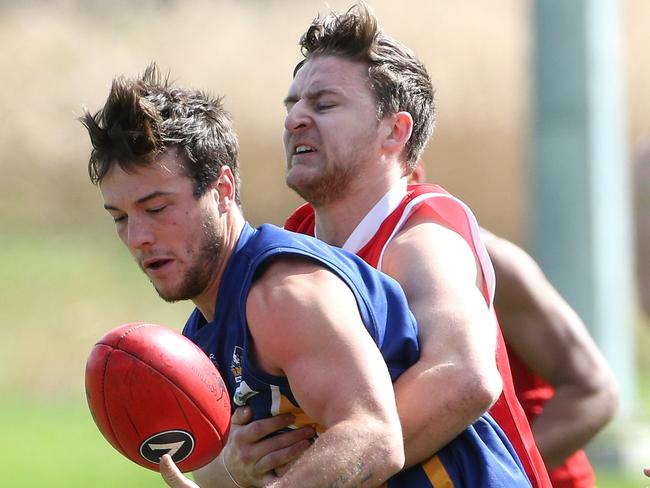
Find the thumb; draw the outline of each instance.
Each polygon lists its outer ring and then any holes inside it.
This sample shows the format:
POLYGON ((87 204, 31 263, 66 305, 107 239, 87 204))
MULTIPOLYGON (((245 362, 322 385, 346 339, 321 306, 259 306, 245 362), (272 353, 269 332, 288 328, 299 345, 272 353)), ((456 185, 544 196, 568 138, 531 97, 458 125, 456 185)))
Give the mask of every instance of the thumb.
POLYGON ((240 425, 244 425, 249 423, 252 419, 252 409, 246 406, 244 407, 240 407, 236 409, 234 413, 231 420, 233 424, 240 425))
POLYGON ((167 485, 172 488, 199 488, 199 486, 183 475, 174 462, 169 454, 165 454, 161 459, 160 464, 160 474, 167 485))

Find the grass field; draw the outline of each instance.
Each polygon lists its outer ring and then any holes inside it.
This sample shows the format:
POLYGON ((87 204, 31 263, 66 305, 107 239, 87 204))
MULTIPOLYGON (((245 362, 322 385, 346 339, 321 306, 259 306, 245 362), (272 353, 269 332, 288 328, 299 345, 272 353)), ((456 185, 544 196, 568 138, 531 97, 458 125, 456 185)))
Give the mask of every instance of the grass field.
POLYGON ((96 428, 83 401, 45 404, 26 401, 3 404, 0 408, 0 424, 3 434, 2 464, 9 478, 2 482, 2 486, 21 487, 66 487, 70 488, 95 487, 137 487, 141 488, 163 486, 158 474, 136 465, 120 455, 106 442, 96 428))
POLYGON ((0 464, 9 475, 9 483, 0 480, 0 486, 25 487, 145 487, 163 485, 156 474, 127 461, 105 441, 95 426, 86 405, 83 389, 85 360, 95 341, 107 330, 121 323, 136 321, 151 321, 179 329, 191 308, 190 304, 166 304, 160 300, 113 235, 110 225, 98 235, 54 233, 40 235, 16 234, 3 239, 0 258, 0 430, 3 434, 0 446, 0 464))
MULTIPOLYGON (((145 487, 163 486, 157 475, 126 460, 105 441, 95 426, 87 409, 83 391, 83 375, 86 357, 95 341, 108 329, 125 322, 146 320, 179 328, 191 307, 187 304, 168 305, 159 300, 149 284, 114 237, 109 225, 95 234, 62 233, 41 235, 17 234, 4 241, 0 255, 0 298, 2 311, 0 329, 0 458, 7 478, 0 481, 0 486, 23 487, 145 487)), ((642 475, 629 477, 599 469, 599 486, 606 488, 629 488, 646 486, 642 475)), ((644 376, 643 404, 650 404, 650 384, 644 376)))
MULTIPOLYGON (((95 427, 83 401, 62 403, 54 402, 47 404, 15 401, 10 404, 4 403, 0 408, 0 427, 3 433, 2 464, 8 476, 0 485, 15 488, 50 487, 83 488, 91 487, 98 488, 143 488, 164 486, 157 474, 136 465, 125 459, 106 442, 95 427)), ((598 486, 602 488, 639 488, 645 486, 642 476, 625 477, 618 473, 598 471, 598 486)))

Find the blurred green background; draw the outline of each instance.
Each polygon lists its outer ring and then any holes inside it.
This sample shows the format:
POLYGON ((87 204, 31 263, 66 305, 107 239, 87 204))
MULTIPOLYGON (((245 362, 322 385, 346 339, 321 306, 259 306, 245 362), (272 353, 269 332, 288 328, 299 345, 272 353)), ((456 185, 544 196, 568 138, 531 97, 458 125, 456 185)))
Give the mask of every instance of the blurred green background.
MULTIPOLYGON (((0 485, 16 487, 116 487, 162 486, 156 474, 125 460, 104 441, 88 414, 83 389, 85 358, 97 339, 107 330, 124 322, 149 321, 180 329, 191 305, 162 303, 114 235, 112 222, 102 209, 99 193, 87 180, 88 139, 77 119, 85 105, 95 111, 105 98, 112 78, 118 74, 137 75, 154 59, 180 83, 223 94, 240 133, 244 212, 253 223, 278 222, 300 201, 283 186, 284 159, 280 139, 284 111, 282 103, 298 53, 297 38, 317 12, 327 13, 325 2, 309 0, 127 1, 29 1, 14 3, 0 0, 0 74, 0 303, 0 464, 6 473, 0 485)), ((417 0, 406 2, 370 1, 387 31, 412 46, 428 67, 436 87, 439 111, 438 126, 424 157, 430 177, 469 202, 484 226, 526 247, 529 230, 529 158, 531 74, 531 1, 518 0, 417 0), (493 199, 495 192, 508 198, 493 199)), ((650 67, 645 63, 650 42, 650 1, 621 0, 629 153, 650 133, 650 67)), ((599 487, 645 486, 638 466, 625 473, 599 464, 599 487)), ((649 361, 640 353, 640 421, 643 425, 650 400, 649 361)), ((647 319, 638 314, 638 343, 641 351, 650 348, 647 319)), ((333 9, 347 8, 351 2, 329 1, 333 9)))

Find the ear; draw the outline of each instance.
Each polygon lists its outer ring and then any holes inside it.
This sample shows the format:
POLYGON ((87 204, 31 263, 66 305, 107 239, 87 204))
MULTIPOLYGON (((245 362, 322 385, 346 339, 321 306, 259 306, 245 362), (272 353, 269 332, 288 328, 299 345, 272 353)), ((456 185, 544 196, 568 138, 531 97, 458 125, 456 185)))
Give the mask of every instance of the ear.
POLYGON ((410 113, 402 111, 386 117, 385 121, 387 124, 388 134, 384 141, 384 147, 401 152, 404 148, 411 137, 413 125, 413 120, 410 113))
POLYGON ((234 176, 230 167, 225 165, 221 167, 219 175, 215 181, 213 186, 216 191, 218 208, 220 212, 225 213, 235 202, 236 181, 234 176))

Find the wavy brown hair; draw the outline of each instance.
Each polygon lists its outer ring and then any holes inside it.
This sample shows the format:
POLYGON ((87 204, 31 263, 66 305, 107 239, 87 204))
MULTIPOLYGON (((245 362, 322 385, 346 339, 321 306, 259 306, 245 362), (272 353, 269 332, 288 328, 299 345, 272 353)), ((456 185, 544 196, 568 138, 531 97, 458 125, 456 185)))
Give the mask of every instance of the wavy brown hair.
POLYGON ((300 45, 304 59, 295 67, 294 76, 306 61, 317 56, 338 56, 368 64, 368 78, 377 103, 377 115, 379 119, 387 115, 403 111, 410 113, 414 120, 412 135, 406 146, 408 167, 413 170, 433 132, 435 120, 434 91, 430 77, 425 67, 408 47, 384 33, 375 16, 364 3, 360 1, 344 13, 330 12, 327 16, 315 18, 306 32, 301 36, 300 45))
POLYGON ((218 176, 220 168, 225 165, 230 167, 236 179, 236 200, 239 205, 238 141, 229 113, 222 107, 222 97, 214 98, 201 91, 174 87, 168 76, 162 76, 156 64, 152 63, 145 70, 143 76, 136 78, 115 77, 104 107, 92 115, 87 110, 79 120, 87 129, 92 145, 88 166, 90 179, 95 184, 99 184, 113 165, 117 164, 125 171, 134 171, 139 166, 151 164, 158 154, 168 149, 176 148, 183 157, 185 174, 192 180, 195 197, 202 195, 218 176))

